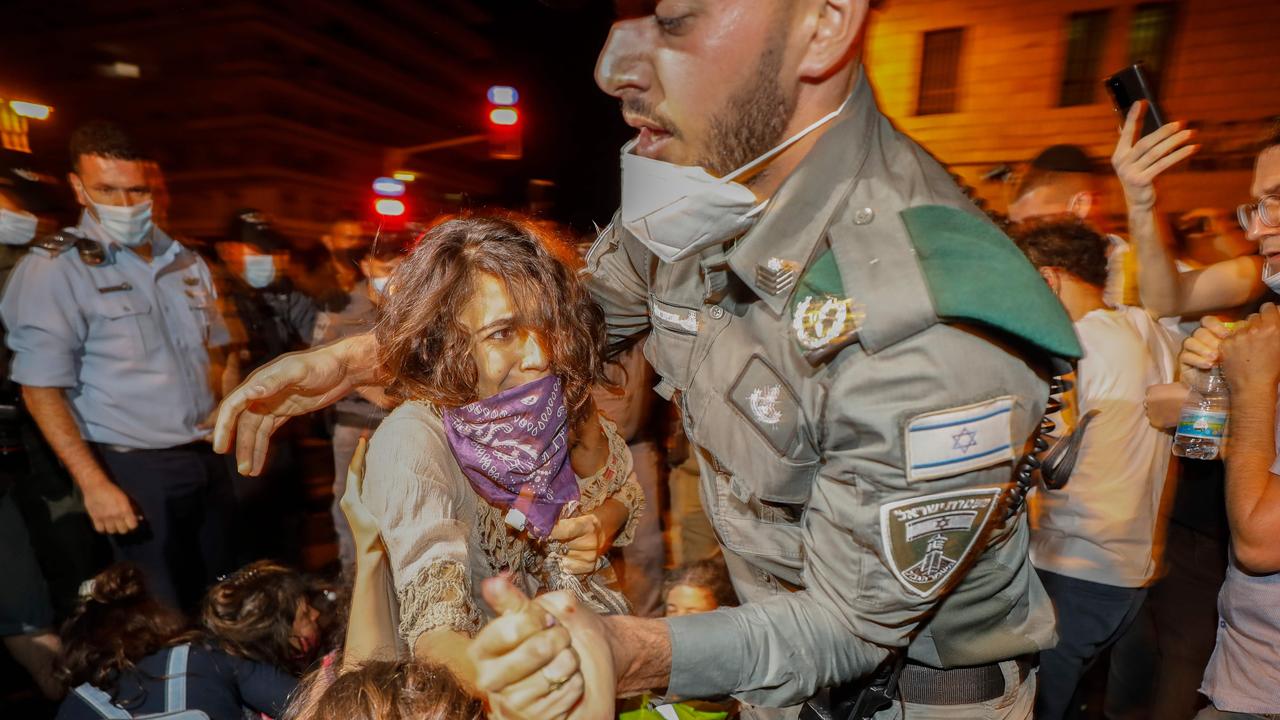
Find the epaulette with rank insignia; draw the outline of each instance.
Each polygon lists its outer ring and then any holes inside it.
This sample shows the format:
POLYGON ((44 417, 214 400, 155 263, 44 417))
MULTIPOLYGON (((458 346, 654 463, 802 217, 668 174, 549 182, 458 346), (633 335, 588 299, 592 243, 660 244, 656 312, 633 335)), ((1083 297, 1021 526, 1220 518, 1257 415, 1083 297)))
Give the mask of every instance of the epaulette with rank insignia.
POLYGON ((68 228, 37 239, 29 246, 33 250, 40 250, 52 258, 57 257, 71 248, 75 247, 81 259, 86 265, 95 266, 103 264, 106 259, 105 251, 100 244, 68 228))
POLYGON ((65 230, 55 232, 37 239, 28 246, 33 251, 41 251, 50 257, 56 257, 75 246, 78 237, 65 230))

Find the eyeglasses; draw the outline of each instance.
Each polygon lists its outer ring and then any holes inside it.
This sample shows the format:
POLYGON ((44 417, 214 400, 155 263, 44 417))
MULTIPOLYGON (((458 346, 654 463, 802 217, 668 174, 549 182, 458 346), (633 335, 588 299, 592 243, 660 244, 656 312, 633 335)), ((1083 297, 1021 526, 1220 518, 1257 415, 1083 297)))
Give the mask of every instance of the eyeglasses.
POLYGON ((1269 227, 1280 227, 1280 195, 1265 195, 1255 203, 1245 203, 1238 206, 1237 211, 1238 221, 1247 234, 1252 227, 1255 217, 1260 220, 1263 225, 1269 227))

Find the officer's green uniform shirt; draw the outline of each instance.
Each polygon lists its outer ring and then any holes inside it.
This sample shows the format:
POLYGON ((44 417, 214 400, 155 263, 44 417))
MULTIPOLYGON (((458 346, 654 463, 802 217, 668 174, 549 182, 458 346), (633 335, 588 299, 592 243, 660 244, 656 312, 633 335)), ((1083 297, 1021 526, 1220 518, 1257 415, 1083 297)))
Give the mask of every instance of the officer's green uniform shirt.
POLYGON ((1002 504, 1016 461, 1044 411, 1048 386, 1027 359, 1080 354, 1068 317, 1021 254, 980 215, 941 166, 882 117, 864 77, 849 104, 777 193, 757 226, 729 250, 714 249, 675 264, 662 263, 614 222, 587 259, 590 287, 607 314, 611 343, 623 344, 647 332, 646 354, 663 380, 658 390, 679 400, 691 442, 700 449, 703 503, 716 529, 743 607, 669 620, 673 655, 670 692, 684 698, 731 694, 754 705, 793 706, 822 688, 869 674, 896 647, 908 646, 912 660, 941 668, 985 664, 1036 652, 1055 643, 1052 608, 1027 559, 1028 531, 1024 514, 1004 524, 1002 504))

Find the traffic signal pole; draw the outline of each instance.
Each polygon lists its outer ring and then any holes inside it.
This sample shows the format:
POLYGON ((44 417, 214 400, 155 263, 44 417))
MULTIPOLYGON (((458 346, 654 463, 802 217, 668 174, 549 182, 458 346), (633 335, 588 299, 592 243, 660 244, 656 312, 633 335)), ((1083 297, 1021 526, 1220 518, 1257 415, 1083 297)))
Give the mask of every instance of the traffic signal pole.
POLYGON ((384 154, 384 173, 389 175, 399 170, 406 169, 404 164, 410 157, 420 154, 455 147, 484 142, 488 140, 488 134, 475 134, 413 146, 387 149, 384 154))

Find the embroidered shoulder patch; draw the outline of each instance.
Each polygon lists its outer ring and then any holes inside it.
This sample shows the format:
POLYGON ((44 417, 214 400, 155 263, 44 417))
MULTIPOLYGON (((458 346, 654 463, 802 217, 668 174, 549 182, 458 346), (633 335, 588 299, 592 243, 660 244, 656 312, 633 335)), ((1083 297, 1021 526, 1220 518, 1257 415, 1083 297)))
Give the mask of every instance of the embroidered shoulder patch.
POLYGON ((964 565, 993 512, 999 505, 1002 488, 986 488, 946 492, 912 498, 883 505, 880 509, 880 522, 883 547, 891 571, 908 591, 922 598, 928 598, 943 588, 956 569, 964 565))
POLYGON ((921 481, 947 477, 1011 461, 1015 454, 1011 443, 1013 396, 1006 396, 981 403, 934 412, 914 417, 907 423, 904 441, 906 453, 908 481, 921 481))
POLYGON ((768 442, 779 455, 785 456, 792 450, 801 420, 799 401, 791 389, 760 355, 753 355, 729 390, 727 399, 733 408, 745 418, 768 442))

